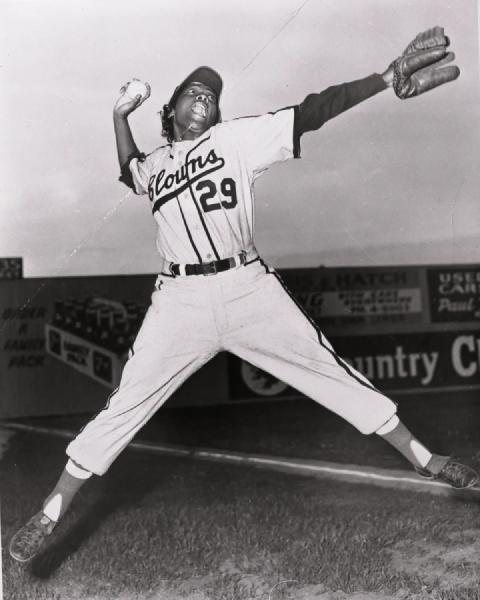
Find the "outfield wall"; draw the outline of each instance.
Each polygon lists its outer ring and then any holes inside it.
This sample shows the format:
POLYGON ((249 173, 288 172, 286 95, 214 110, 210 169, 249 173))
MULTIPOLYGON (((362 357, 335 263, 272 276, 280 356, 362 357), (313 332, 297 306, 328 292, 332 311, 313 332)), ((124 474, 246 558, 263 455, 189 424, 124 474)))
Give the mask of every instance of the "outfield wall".
MULTIPOLYGON (((81 277, 0 281, 0 336, 2 351, 0 355, 0 418, 7 418, 40 415, 81 413, 101 410, 108 396, 117 385, 122 366, 127 357, 128 347, 118 343, 113 318, 119 306, 131 305, 136 316, 133 326, 137 327, 149 302, 155 279, 153 275, 81 277), (98 336, 89 336, 86 315, 75 315, 76 303, 83 304, 97 298, 97 317, 103 317, 101 311, 106 306, 112 310, 105 315, 105 323, 96 327, 98 336), (59 309, 66 313, 60 318, 59 309)), ((168 404, 200 404, 221 402, 228 397, 226 355, 219 355, 196 374, 176 393, 168 404)))
MULTIPOLYGON (((376 386, 389 393, 480 388, 480 264, 401 267, 291 269, 278 271, 300 305, 329 338, 340 355, 369 377, 376 386)), ((67 278, 0 280, 0 326, 2 351, 0 357, 0 418, 40 415, 79 413, 99 410, 117 384, 131 342, 147 307, 155 280, 155 275, 133 276, 71 277, 67 278)), ((262 399, 299 395, 283 383, 234 357, 221 354, 190 379, 169 401, 169 405, 216 404, 255 398, 262 399)))
MULTIPOLYGON (((330 339, 339 355, 368 377, 379 389, 388 393, 414 393, 438 390, 467 390, 480 388, 480 264, 463 264, 457 265, 396 266, 371 268, 294 269, 281 272, 283 281, 326 336, 330 339)), ((242 398, 250 394, 278 397, 297 395, 293 389, 233 358, 229 358, 229 373, 231 399, 242 398)))

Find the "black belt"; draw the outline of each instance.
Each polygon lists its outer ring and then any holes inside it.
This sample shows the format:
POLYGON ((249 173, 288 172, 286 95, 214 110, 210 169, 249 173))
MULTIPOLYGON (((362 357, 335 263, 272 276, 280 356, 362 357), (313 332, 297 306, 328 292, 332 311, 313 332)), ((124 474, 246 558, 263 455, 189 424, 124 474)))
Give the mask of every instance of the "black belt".
POLYGON ((213 275, 219 272, 222 272, 241 265, 245 264, 246 260, 246 255, 242 253, 237 256, 210 262, 197 264, 170 264, 170 270, 175 276, 186 275, 213 275))

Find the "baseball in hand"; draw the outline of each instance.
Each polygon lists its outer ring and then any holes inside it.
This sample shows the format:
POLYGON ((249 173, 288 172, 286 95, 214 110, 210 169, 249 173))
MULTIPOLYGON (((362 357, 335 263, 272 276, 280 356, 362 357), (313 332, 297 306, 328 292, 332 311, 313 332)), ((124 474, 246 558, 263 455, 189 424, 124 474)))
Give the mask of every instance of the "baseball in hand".
POLYGON ((141 95, 143 100, 148 94, 148 89, 145 83, 139 80, 134 79, 127 84, 122 90, 122 95, 118 99, 116 105, 117 108, 122 105, 132 101, 136 96, 141 95))
POLYGON ((142 81, 136 80, 132 80, 128 85, 125 94, 129 96, 133 100, 137 95, 141 95, 143 99, 147 94, 147 86, 142 81))

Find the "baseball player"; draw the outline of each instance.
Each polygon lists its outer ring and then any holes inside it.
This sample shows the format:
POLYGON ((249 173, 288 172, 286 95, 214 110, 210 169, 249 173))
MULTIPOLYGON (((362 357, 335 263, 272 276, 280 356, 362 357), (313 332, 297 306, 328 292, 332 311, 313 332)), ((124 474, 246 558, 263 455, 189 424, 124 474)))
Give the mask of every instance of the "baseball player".
POLYGON ((161 113, 165 143, 146 156, 137 148, 127 119, 150 95, 127 99, 125 85, 113 113, 121 180, 138 194, 147 196, 158 230, 156 242, 159 255, 159 271, 150 306, 123 371, 121 382, 103 409, 67 447, 68 463, 40 511, 10 540, 10 555, 20 562, 32 559, 64 514, 78 490, 92 474, 103 475, 136 433, 190 375, 220 351, 230 352, 277 377, 350 422, 363 434, 377 433, 399 451, 422 476, 441 479, 457 489, 473 486, 479 478, 473 470, 447 456, 434 455, 408 431, 396 414, 396 404, 375 388, 368 380, 339 357, 327 339, 290 294, 275 271, 260 258, 254 243, 254 181, 273 164, 300 157, 300 140, 304 133, 318 129, 328 120, 392 86, 400 98, 416 96, 458 77, 458 67, 449 64, 453 58, 442 28, 437 27, 420 34, 384 72, 308 95, 301 104, 266 114, 222 122, 219 104, 223 83, 218 73, 209 67, 196 68, 176 89, 161 113))

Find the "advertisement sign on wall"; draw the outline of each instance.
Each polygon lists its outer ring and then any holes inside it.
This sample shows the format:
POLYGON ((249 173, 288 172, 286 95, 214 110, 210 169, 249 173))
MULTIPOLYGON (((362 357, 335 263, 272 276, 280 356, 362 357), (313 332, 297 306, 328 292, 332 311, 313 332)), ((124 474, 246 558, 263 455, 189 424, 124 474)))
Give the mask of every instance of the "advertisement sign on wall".
MULTIPOLYGON (((81 277, 0 281, 0 418, 95 412, 103 407, 109 394, 119 383, 122 368, 149 303, 155 280, 153 275, 138 276, 81 277)), ((169 401, 169 405, 192 405, 227 401, 226 356, 219 356, 208 364, 180 388, 169 401)))
MULTIPOLYGON (((460 333, 447 332, 393 335, 339 337, 330 340, 339 356, 368 378, 378 389, 387 393, 411 392, 466 388, 480 388, 480 330, 460 333)), ((229 364, 232 401, 253 393, 257 396, 293 396, 299 394, 286 384, 256 368, 232 357, 229 364)))
POLYGON ((430 311, 432 322, 437 323, 472 321, 480 321, 480 268, 470 267, 456 267, 447 266, 440 268, 431 268, 427 269, 428 283, 428 293, 430 301, 430 311))
POLYGON ((121 373, 126 357, 114 353, 98 346, 82 338, 47 324, 45 329, 46 337, 46 349, 49 354, 88 377, 104 385, 111 390, 119 385, 121 373))
POLYGON ((18 257, 0 257, 0 279, 21 279, 23 276, 23 262, 22 258, 18 257))
POLYGON ((314 320, 321 322, 323 326, 345 326, 349 327, 368 326, 387 329, 393 324, 403 324, 422 323, 424 306, 419 269, 409 267, 385 267, 383 268, 366 268, 298 269, 281 272, 282 279, 300 303, 314 320))

